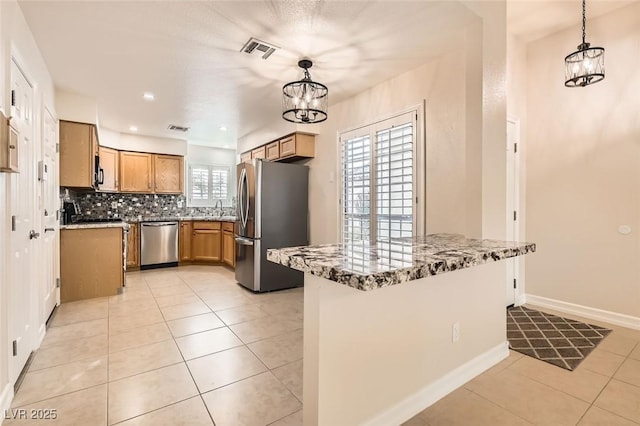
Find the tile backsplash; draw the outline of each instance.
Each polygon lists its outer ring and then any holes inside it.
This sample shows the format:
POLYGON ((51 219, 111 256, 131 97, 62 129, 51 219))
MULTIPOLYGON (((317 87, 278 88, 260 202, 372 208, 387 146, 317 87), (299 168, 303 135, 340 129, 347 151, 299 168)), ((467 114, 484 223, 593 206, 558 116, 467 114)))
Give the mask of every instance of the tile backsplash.
MULTIPOLYGON (((77 201, 82 218, 115 218, 130 219, 174 217, 182 217, 186 216, 201 217, 213 216, 216 210, 211 207, 187 207, 185 195, 151 194, 103 193, 85 192, 77 192, 70 190, 62 190, 61 199, 68 201, 77 201)), ((235 215, 235 207, 222 207, 223 215, 235 215)))

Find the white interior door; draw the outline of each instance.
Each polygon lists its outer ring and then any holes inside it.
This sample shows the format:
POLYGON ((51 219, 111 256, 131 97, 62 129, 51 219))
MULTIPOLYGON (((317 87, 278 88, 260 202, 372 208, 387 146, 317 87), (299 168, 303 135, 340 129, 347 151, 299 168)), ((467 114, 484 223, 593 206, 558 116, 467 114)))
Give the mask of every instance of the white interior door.
POLYGON ((43 136, 42 159, 38 166, 38 178, 42 193, 42 205, 39 209, 39 213, 42 220, 41 234, 43 238, 42 249, 43 260, 45 264, 42 270, 43 275, 40 282, 42 287, 39 293, 42 300, 39 324, 45 323, 58 302, 58 295, 56 289, 56 280, 58 276, 57 265, 57 253, 59 230, 59 221, 58 217, 59 203, 58 174, 58 155, 56 151, 57 137, 57 122, 50 112, 45 108, 43 117, 44 123, 43 136))
MULTIPOLYGON (((519 132, 519 120, 510 117, 507 121, 507 186, 507 228, 506 233, 508 241, 518 241, 519 239, 519 158, 518 152, 519 132)), ((507 259, 506 301, 506 306, 515 305, 517 300, 519 276, 518 259, 517 257, 507 259)))
POLYGON ((10 235, 11 259, 11 268, 9 294, 9 347, 13 347, 10 371, 10 381, 15 382, 33 349, 36 333, 34 309, 37 304, 34 292, 35 271, 40 270, 33 252, 37 247, 34 239, 36 230, 35 215, 36 208, 35 149, 33 137, 33 88, 13 59, 11 65, 11 87, 12 93, 11 122, 18 131, 19 155, 19 173, 11 174, 11 206, 12 226, 10 235))

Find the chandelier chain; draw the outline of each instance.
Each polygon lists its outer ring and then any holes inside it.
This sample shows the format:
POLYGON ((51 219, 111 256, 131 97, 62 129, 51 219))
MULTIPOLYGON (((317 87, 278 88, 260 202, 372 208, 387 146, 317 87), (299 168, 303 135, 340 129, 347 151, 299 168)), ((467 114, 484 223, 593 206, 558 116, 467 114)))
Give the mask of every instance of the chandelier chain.
POLYGON ((582 0, 582 40, 583 46, 586 42, 586 0, 582 0))

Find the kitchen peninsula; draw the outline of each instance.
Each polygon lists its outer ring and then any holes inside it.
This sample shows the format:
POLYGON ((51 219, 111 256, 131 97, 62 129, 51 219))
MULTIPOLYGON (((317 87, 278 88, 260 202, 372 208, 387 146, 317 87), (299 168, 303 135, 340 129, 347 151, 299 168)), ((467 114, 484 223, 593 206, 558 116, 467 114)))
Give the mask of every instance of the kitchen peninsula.
POLYGON ((473 239, 451 234, 436 234, 428 236, 381 241, 373 246, 360 242, 342 244, 298 247, 268 250, 268 260, 305 272, 304 319, 304 425, 368 424, 373 425, 399 424, 506 357, 508 353, 504 299, 506 267, 500 260, 533 252, 536 244, 473 239))

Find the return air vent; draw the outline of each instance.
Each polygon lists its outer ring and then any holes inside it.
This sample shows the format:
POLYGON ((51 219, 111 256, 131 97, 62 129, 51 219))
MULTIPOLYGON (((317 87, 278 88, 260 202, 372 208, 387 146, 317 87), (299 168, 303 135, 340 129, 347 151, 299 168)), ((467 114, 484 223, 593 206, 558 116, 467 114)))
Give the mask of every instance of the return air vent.
POLYGON ((169 130, 180 132, 187 132, 189 129, 189 127, 185 127, 171 124, 168 127, 169 130))
POLYGON ((262 59, 266 59, 274 53, 278 48, 277 46, 262 41, 252 37, 245 44, 240 51, 252 55, 258 55, 262 57, 262 59))

